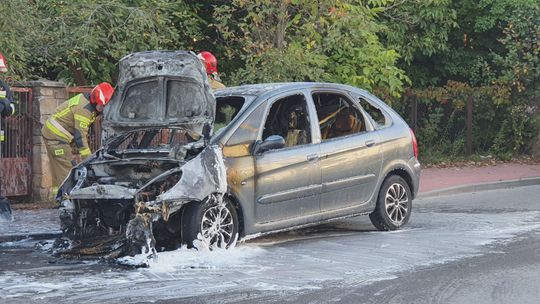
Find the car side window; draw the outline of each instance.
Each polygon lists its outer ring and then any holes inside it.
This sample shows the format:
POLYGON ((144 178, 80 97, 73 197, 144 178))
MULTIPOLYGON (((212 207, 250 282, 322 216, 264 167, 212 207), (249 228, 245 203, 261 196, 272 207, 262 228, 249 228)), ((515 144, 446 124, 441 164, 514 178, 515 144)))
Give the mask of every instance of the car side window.
POLYGON ((224 97, 216 97, 216 112, 214 124, 214 133, 228 125, 236 116, 240 111, 245 102, 245 98, 240 96, 228 96, 224 97))
POLYGON ((322 93, 315 93, 312 95, 316 109, 321 133, 321 139, 324 140, 345 136, 361 132, 366 131, 366 127, 365 120, 362 114, 353 104, 348 98, 341 94, 324 92, 322 93))
POLYGON ((263 115, 265 109, 265 105, 261 105, 254 110, 240 125, 234 133, 227 142, 226 145, 229 146, 247 143, 252 143, 257 139, 258 133, 260 126, 261 118, 263 115))
POLYGON ((296 94, 276 100, 271 107, 265 122, 263 133, 263 140, 272 135, 277 135, 282 136, 285 140, 285 147, 289 147, 311 143, 312 141, 311 130, 306 98, 303 94, 296 94))
POLYGON ((265 104, 259 106, 253 111, 242 122, 225 144, 223 150, 224 156, 229 157, 240 157, 249 155, 251 146, 256 140, 259 133, 260 126, 263 115, 266 108, 265 104))
POLYGON ((389 125, 390 121, 387 114, 386 116, 383 111, 362 97, 359 97, 359 102, 362 107, 371 118, 375 124, 375 129, 380 129, 385 127, 389 125))

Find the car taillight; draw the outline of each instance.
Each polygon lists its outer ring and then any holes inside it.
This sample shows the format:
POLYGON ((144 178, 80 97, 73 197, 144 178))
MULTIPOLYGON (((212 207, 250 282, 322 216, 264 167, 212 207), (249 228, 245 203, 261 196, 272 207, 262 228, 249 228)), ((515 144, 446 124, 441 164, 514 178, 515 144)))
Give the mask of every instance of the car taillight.
POLYGON ((416 138, 413 130, 411 129, 409 129, 412 137, 413 150, 415 158, 418 159, 418 146, 416 138))

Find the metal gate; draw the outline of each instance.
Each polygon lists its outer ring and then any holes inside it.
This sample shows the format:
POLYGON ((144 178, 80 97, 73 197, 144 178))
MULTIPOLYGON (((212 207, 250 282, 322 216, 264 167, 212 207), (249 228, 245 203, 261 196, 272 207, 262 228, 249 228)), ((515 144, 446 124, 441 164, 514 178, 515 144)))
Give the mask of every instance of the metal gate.
POLYGON ((0 170, 0 184, 1 194, 5 196, 24 196, 32 194, 32 147, 34 118, 33 117, 32 90, 29 88, 11 88, 14 94, 14 98, 17 103, 16 115, 1 119, 1 129, 4 130, 5 140, 1 145, 0 170))

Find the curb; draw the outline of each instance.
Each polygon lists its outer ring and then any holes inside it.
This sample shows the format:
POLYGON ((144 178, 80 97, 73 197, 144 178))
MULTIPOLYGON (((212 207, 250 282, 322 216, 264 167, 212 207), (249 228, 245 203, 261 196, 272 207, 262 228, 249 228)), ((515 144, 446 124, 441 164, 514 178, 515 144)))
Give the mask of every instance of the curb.
POLYGON ((536 185, 540 185, 540 177, 534 177, 530 178, 526 178, 510 180, 491 182, 482 183, 478 184, 461 185, 443 189, 435 190, 419 193, 417 197, 418 199, 435 197, 439 196, 456 194, 467 193, 490 190, 509 188, 529 186, 536 185))
POLYGON ((14 242, 26 239, 40 240, 56 238, 61 236, 60 232, 56 233, 31 233, 27 234, 5 235, 0 235, 0 243, 10 242, 14 242))

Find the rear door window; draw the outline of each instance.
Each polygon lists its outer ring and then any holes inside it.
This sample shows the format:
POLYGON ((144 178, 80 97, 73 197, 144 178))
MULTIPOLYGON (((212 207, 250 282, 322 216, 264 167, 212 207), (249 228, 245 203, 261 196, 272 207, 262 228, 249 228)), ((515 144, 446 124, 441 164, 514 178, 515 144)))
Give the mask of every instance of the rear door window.
POLYGON ((328 140, 334 138, 346 136, 366 131, 366 125, 364 117, 362 114, 346 96, 337 93, 317 92, 312 95, 317 113, 321 135, 321 140, 328 140))

